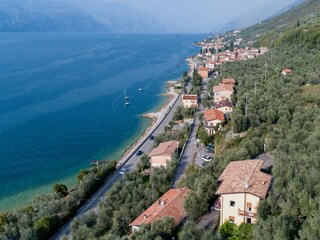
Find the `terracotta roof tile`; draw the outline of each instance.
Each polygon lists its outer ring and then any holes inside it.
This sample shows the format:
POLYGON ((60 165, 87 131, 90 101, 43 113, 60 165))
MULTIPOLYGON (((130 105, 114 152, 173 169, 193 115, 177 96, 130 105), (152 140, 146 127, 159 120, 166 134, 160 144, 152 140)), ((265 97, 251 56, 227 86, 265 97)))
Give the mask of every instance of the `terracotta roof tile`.
POLYGON ((293 70, 288 68, 284 69, 283 68, 282 72, 287 73, 289 74, 293 72, 293 70))
POLYGON ((207 122, 211 121, 216 120, 224 121, 225 120, 224 113, 216 109, 209 109, 204 112, 204 118, 207 122))
POLYGON ((201 65, 198 69, 198 71, 210 71, 210 69, 208 68, 206 68, 202 66, 201 65))
POLYGON ((220 84, 222 85, 213 86, 213 92, 228 91, 234 92, 233 85, 224 84, 220 84))
POLYGON ((183 95, 182 99, 185 100, 198 100, 198 95, 194 94, 186 94, 184 95, 183 95))
POLYGON ((176 150, 179 144, 179 141, 170 141, 162 143, 161 143, 158 147, 153 149, 149 155, 149 157, 161 155, 166 155, 171 156, 176 150))
POLYGON ((234 106, 232 102, 230 101, 222 100, 224 101, 216 102, 215 105, 216 108, 227 107, 233 108, 233 106, 234 106))
POLYGON ((270 185, 271 184, 272 176, 265 173, 261 172, 261 169, 263 164, 263 160, 245 160, 241 161, 235 161, 228 164, 228 165, 218 179, 221 183, 215 195, 238 193, 249 193, 259 197, 263 200, 266 196, 270 185))
POLYGON ((224 78, 226 79, 222 79, 221 83, 224 84, 231 84, 235 85, 236 84, 236 80, 233 78, 224 78))
POLYGON ((139 226, 144 224, 148 224, 154 221, 154 220, 158 220, 164 217, 168 216, 174 218, 177 225, 186 217, 186 214, 183 206, 184 202, 184 198, 187 193, 191 191, 190 189, 186 188, 179 188, 177 189, 171 189, 166 193, 145 211, 132 222, 129 226, 139 226))

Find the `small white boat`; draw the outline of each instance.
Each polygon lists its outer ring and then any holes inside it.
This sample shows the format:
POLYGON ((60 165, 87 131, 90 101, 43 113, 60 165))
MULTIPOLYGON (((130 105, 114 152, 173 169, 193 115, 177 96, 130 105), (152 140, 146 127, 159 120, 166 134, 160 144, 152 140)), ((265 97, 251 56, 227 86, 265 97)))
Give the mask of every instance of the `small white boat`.
POLYGON ((125 106, 127 106, 131 104, 129 102, 125 102, 125 106))
POLYGON ((125 94, 124 100, 128 100, 129 98, 126 94, 126 90, 124 90, 124 96, 125 94))
POLYGON ((143 89, 141 88, 139 88, 138 91, 143 91, 143 89))

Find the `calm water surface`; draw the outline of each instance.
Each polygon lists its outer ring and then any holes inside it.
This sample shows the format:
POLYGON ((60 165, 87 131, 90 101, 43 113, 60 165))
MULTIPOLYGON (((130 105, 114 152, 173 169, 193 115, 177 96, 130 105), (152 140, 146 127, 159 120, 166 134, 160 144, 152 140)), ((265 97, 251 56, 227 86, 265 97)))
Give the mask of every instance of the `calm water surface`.
POLYGON ((140 117, 143 113, 156 110, 166 100, 159 95, 164 91, 165 82, 180 76, 187 66, 184 61, 189 55, 197 53, 198 49, 190 45, 195 41, 201 39, 201 35, 181 35, 177 37, 172 35, 160 34, 142 35, 116 34, 58 34, 0 33, 0 211, 25 204, 38 194, 51 191, 53 183, 62 182, 72 186, 76 181, 76 176, 80 169, 88 167, 91 159, 118 159, 127 147, 133 143, 151 122, 140 117), (130 98, 130 106, 124 107, 124 89, 130 98), (181 62, 181 67, 176 66, 177 61, 181 62), (143 88, 144 92, 138 92, 138 88, 143 88))

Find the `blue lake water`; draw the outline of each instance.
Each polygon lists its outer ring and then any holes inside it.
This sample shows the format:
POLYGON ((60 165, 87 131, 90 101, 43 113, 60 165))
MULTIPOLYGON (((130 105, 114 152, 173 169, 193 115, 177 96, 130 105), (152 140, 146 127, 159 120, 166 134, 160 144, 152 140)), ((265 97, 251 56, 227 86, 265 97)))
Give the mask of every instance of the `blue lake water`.
POLYGON ((18 207, 25 204, 37 195, 50 192, 54 183, 61 182, 71 186, 76 183, 76 176, 80 169, 88 167, 91 159, 118 159, 123 153, 146 129, 150 121, 140 117, 144 113, 156 110, 166 100, 159 95, 165 91, 165 82, 176 78, 188 69, 185 58, 198 52, 197 48, 192 46, 193 42, 204 37, 199 35, 181 35, 177 37, 171 34, 137 34, 63 33, 0 33, 0 210, 18 207), (130 106, 124 107, 124 88, 130 98, 130 106), (181 67, 176 66, 177 61, 181 62, 181 67), (138 88, 143 88, 144 92, 139 92, 138 88))

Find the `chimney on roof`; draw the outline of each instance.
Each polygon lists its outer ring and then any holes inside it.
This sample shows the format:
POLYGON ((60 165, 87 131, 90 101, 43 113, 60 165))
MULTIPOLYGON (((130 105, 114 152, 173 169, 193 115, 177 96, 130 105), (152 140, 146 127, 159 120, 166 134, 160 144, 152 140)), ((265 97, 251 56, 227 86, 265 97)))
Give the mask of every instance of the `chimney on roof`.
POLYGON ((267 183, 264 181, 262 181, 262 184, 265 185, 267 183))
POLYGON ((182 189, 179 189, 179 192, 182 192, 182 189))
POLYGON ((246 181, 244 184, 244 189, 248 189, 249 187, 249 185, 246 181))
POLYGON ((160 199, 159 198, 159 202, 158 202, 160 206, 164 206, 165 204, 165 202, 160 199))
POLYGON ((145 218, 143 219, 147 219, 147 215, 142 216, 145 218))

